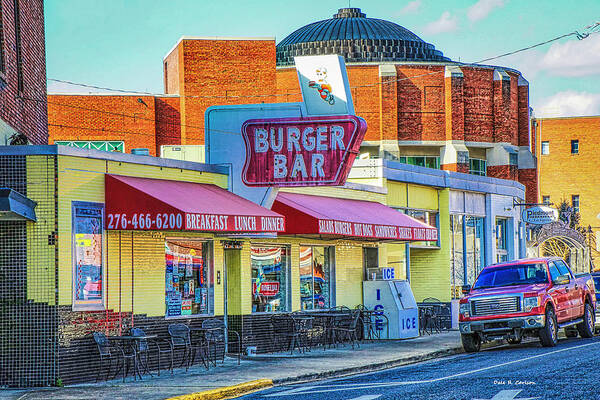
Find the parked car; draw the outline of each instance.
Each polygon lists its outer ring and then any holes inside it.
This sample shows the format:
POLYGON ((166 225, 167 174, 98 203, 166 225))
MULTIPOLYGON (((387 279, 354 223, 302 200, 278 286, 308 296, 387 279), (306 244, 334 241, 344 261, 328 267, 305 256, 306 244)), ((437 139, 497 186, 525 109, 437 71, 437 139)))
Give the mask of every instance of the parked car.
POLYGON ((600 307, 598 307, 600 304, 600 272, 595 272, 591 274, 591 275, 594 281, 596 298, 595 297, 596 305, 596 313, 595 324, 596 332, 600 331, 600 307))
POLYGON ((567 336, 592 337, 594 333, 596 305, 596 295, 594 281, 589 273, 574 275, 565 261, 559 258, 536 258, 512 261, 488 266, 481 271, 472 288, 467 287, 462 291, 467 295, 460 300, 459 325, 463 347, 468 352, 478 352, 482 342, 499 339, 505 339, 512 344, 520 343, 524 336, 538 336, 543 346, 556 346, 559 328, 565 328, 567 336))

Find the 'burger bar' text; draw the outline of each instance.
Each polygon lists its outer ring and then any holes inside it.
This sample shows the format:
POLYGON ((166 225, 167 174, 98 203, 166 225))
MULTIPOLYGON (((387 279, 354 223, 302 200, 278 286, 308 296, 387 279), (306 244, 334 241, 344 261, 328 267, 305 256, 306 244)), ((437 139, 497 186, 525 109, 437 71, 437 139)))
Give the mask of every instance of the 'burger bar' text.
POLYGON ((437 229, 433 228, 401 227, 395 226, 357 223, 328 220, 319 220, 319 233, 324 234, 329 234, 387 239, 427 241, 436 241, 438 237, 437 229))

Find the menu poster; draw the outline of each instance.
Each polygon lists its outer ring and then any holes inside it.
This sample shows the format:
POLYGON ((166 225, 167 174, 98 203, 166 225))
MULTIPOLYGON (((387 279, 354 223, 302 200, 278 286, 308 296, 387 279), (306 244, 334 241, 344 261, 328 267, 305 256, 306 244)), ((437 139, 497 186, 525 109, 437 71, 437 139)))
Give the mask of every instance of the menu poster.
POLYGON ((182 315, 182 302, 179 293, 173 293, 173 294, 167 297, 167 316, 177 316, 182 315))
POLYGON ((192 300, 183 300, 181 304, 181 315, 191 315, 192 311, 192 300))
POLYGON ((188 296, 190 297, 194 297, 195 289, 194 279, 189 281, 188 290, 188 296))
POLYGON ((168 273, 167 271, 166 275, 165 284, 166 282, 165 288, 167 293, 174 291, 173 281, 173 277, 172 273, 168 273))
POLYGON ((185 281, 184 284, 184 297, 189 297, 189 281, 185 281))
POLYGON ((103 256, 102 252, 103 232, 103 223, 104 205, 99 203, 73 202, 72 207, 74 252, 73 257, 73 278, 73 309, 103 309, 103 256))

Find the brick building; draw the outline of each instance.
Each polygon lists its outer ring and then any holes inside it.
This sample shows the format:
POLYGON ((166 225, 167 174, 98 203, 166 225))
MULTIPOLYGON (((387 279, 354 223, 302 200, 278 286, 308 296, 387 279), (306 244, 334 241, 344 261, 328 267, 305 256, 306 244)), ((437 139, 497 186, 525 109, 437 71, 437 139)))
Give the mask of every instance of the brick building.
POLYGON ((584 117, 538 118, 532 120, 534 136, 533 140, 535 149, 535 153, 539 160, 539 201, 550 202, 557 205, 563 200, 567 201, 581 216, 580 225, 586 227, 591 226, 594 233, 600 230, 600 179, 595 172, 598 162, 597 145, 600 138, 600 116, 584 117))
POLYGON ((343 8, 332 18, 301 27, 276 45, 274 38, 182 38, 163 60, 165 96, 146 97, 134 96, 53 95, 48 96, 51 141, 78 140, 82 142, 120 137, 126 148, 147 147, 151 155, 159 155, 162 144, 204 145, 204 110, 212 105, 301 101, 293 57, 300 55, 341 54, 345 57, 356 113, 366 119, 369 126, 362 151, 373 156, 434 168, 516 180, 526 185, 528 202, 537 199, 536 161, 530 150, 528 83, 519 71, 510 68, 454 62, 410 31, 392 22, 368 17, 357 8, 343 8))
POLYGON ((43 0, 0 0, 0 145, 15 144, 47 144, 48 138, 46 94, 45 46, 43 0))

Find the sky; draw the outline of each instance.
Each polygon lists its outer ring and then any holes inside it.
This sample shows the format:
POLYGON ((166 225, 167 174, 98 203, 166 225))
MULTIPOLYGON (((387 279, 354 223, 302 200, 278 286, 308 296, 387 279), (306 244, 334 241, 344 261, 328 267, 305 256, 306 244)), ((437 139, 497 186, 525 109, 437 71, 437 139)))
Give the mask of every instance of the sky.
MULTIPOLYGON (((455 61, 475 62, 541 43, 575 31, 585 33, 587 27, 600 21, 600 0, 580 0, 576 2, 559 0, 306 0, 299 2, 276 0, 233 1, 229 0, 45 0, 46 48, 48 91, 52 93, 88 93, 100 90, 52 81, 56 79, 114 89, 155 93, 163 93, 162 59, 182 36, 274 37, 277 43, 297 29, 309 23, 330 18, 342 7, 359 7, 368 17, 389 20, 410 30, 455 61)), ((600 115, 600 25, 595 32, 581 41, 574 35, 513 55, 486 63, 518 69, 530 83, 530 103, 537 117, 600 115)))

